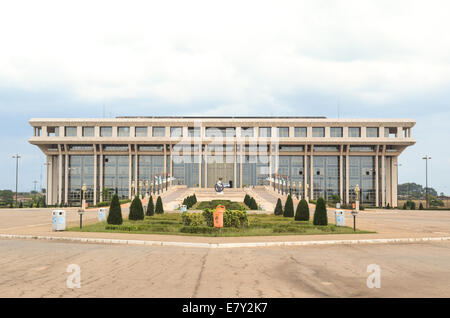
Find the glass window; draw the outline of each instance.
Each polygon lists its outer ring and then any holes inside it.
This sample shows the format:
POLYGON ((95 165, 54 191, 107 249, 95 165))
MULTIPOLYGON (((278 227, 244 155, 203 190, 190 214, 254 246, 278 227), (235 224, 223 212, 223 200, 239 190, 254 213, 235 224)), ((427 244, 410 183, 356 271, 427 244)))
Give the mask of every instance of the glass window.
POLYGON ((153 132, 152 136, 155 137, 164 137, 165 135, 165 127, 154 127, 152 128, 153 132))
POLYGON ((271 127, 259 127, 259 137, 271 137, 271 129, 272 131, 271 127))
POLYGON ((252 127, 242 127, 241 130, 241 137, 254 137, 254 128, 252 127))
POLYGON ((325 128, 323 127, 312 127, 312 137, 325 137, 325 128))
POLYGON ((112 127, 100 127, 100 136, 103 137, 111 137, 112 135, 112 127))
POLYGON ((170 136, 173 137, 182 137, 182 127, 171 127, 170 130, 170 136))
POLYGON ((280 145, 279 147, 279 151, 282 152, 296 152, 294 151, 300 152, 304 151, 304 147, 302 146, 284 145, 280 145))
POLYGON ((348 129, 348 133, 349 137, 357 137, 355 138, 361 137, 361 128, 359 127, 349 127, 348 129))
POLYGON ((366 137, 379 137, 379 131, 377 127, 367 127, 366 130, 366 137))
POLYGON ((135 127, 135 136, 138 137, 147 137, 147 127, 135 127))
POLYGON ((47 127, 47 136, 50 137, 58 137, 59 135, 59 127, 47 127))
POLYGON ((200 127, 188 127, 188 136, 191 137, 200 137, 201 133, 200 127))
POLYGON ((219 127, 207 127, 205 132, 205 136, 208 137, 235 137, 235 128, 233 127, 225 127, 227 128, 222 127, 218 128, 219 127))
POLYGON ((82 133, 83 137, 93 137, 94 135, 94 127, 83 127, 82 129, 82 133))
POLYGON ((314 146, 314 151, 321 152, 335 152, 340 150, 339 146, 314 146))
POLYGON ((295 127, 294 130, 294 136, 297 137, 307 137, 307 128, 305 127, 295 127))
POLYGON ((77 135, 77 127, 65 127, 65 136, 68 137, 76 137, 77 135))
POLYGON ((397 128, 395 127, 385 127, 384 130, 384 137, 389 138, 397 137, 396 136, 397 128))
POLYGON ((278 127, 278 137, 289 137, 289 127, 278 127))
POLYGON ((341 127, 331 127, 330 130, 330 137, 343 137, 343 128, 341 127))
POLYGON ((130 135, 130 127, 118 127, 118 137, 129 137, 130 135))

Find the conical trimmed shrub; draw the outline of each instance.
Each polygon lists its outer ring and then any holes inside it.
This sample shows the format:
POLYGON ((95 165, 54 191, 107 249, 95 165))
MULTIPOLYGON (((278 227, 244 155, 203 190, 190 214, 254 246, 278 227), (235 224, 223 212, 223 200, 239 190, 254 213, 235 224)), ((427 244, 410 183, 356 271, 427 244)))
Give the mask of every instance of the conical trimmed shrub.
POLYGON ((277 215, 282 215, 283 213, 283 209, 282 205, 281 200, 282 199, 278 198, 275 209, 274 210, 274 214, 277 215))
POLYGON ((305 199, 302 199, 297 206, 295 217, 295 220, 298 221, 309 221, 309 216, 310 218, 309 212, 309 208, 308 204, 305 199))
POLYGON ((140 200, 139 196, 135 196, 130 206, 129 219, 130 220, 143 220, 144 218, 144 213, 141 200, 140 200))
POLYGON ((258 206, 254 198, 252 196, 250 199, 250 206, 249 206, 251 210, 258 210, 258 206))
POLYGON ((288 195, 287 199, 286 200, 283 215, 285 217, 294 217, 294 208, 293 201, 291 195, 288 195))
POLYGON ((148 216, 152 216, 154 215, 154 211, 155 209, 152 196, 150 196, 148 203, 146 214, 148 216))
POLYGON ((164 212, 162 200, 160 196, 159 195, 156 202, 155 213, 158 214, 163 214, 164 212))
POLYGON ((323 198, 321 196, 317 201, 316 207, 313 220, 313 224, 316 225, 327 225, 328 223, 327 212, 325 202, 323 198))
POLYGON ((244 198, 244 202, 249 208, 250 206, 250 201, 249 203, 250 197, 247 193, 244 198))
POLYGON ((118 195, 114 195, 111 201, 110 208, 108 216, 107 221, 108 224, 121 225, 123 222, 121 208, 119 201, 118 195))
POLYGON ((424 210, 423 204, 421 203, 420 202, 419 209, 420 210, 424 210))

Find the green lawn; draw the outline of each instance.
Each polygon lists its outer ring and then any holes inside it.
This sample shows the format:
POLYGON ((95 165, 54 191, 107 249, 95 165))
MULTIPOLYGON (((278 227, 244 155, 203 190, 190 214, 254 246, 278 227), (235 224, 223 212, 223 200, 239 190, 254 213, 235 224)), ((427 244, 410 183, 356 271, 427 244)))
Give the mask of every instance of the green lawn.
POLYGON ((354 233, 352 228, 348 227, 336 227, 333 223, 326 226, 315 226, 310 222, 304 222, 294 221, 293 218, 286 218, 281 216, 267 215, 248 215, 249 223, 249 227, 245 228, 223 228, 220 234, 217 229, 204 226, 184 226, 181 221, 181 214, 165 214, 146 217, 141 221, 133 221, 125 220, 121 226, 114 226, 108 225, 104 222, 84 225, 82 230, 77 227, 72 227, 67 230, 72 231, 95 232, 125 233, 142 234, 158 234, 202 236, 266 236, 289 235, 306 235, 329 234, 350 234, 375 233, 371 232, 358 230, 354 233))

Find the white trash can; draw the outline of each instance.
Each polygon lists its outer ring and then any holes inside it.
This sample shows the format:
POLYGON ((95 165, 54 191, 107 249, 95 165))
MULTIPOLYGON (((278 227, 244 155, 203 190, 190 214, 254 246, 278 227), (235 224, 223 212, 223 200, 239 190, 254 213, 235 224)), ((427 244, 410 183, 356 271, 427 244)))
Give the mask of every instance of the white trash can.
POLYGON ((52 230, 55 231, 65 231, 66 227, 66 211, 64 210, 53 210, 52 213, 52 230))
POLYGON ((335 213, 335 222, 336 226, 345 226, 345 215, 343 210, 336 210, 335 213))
POLYGON ((99 222, 103 222, 107 220, 107 216, 108 212, 107 208, 99 208, 98 213, 98 220, 99 222))

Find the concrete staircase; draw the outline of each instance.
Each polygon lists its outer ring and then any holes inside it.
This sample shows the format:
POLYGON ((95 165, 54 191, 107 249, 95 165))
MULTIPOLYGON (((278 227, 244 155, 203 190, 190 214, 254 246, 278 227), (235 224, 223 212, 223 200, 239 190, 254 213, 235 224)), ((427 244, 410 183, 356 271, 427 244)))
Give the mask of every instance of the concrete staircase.
POLYGON ((254 197, 258 204, 264 207, 264 211, 273 211, 276 201, 266 199, 274 199, 269 196, 269 197, 262 196, 258 193, 254 192, 249 188, 240 189, 236 188, 231 189, 227 188, 224 189, 223 194, 219 194, 212 188, 185 188, 185 191, 178 191, 179 196, 175 198, 172 196, 169 201, 163 199, 164 204, 168 210, 173 210, 176 205, 181 205, 184 199, 188 196, 195 194, 199 202, 203 201, 220 200, 227 200, 239 202, 243 202, 245 195, 247 194, 254 197))

